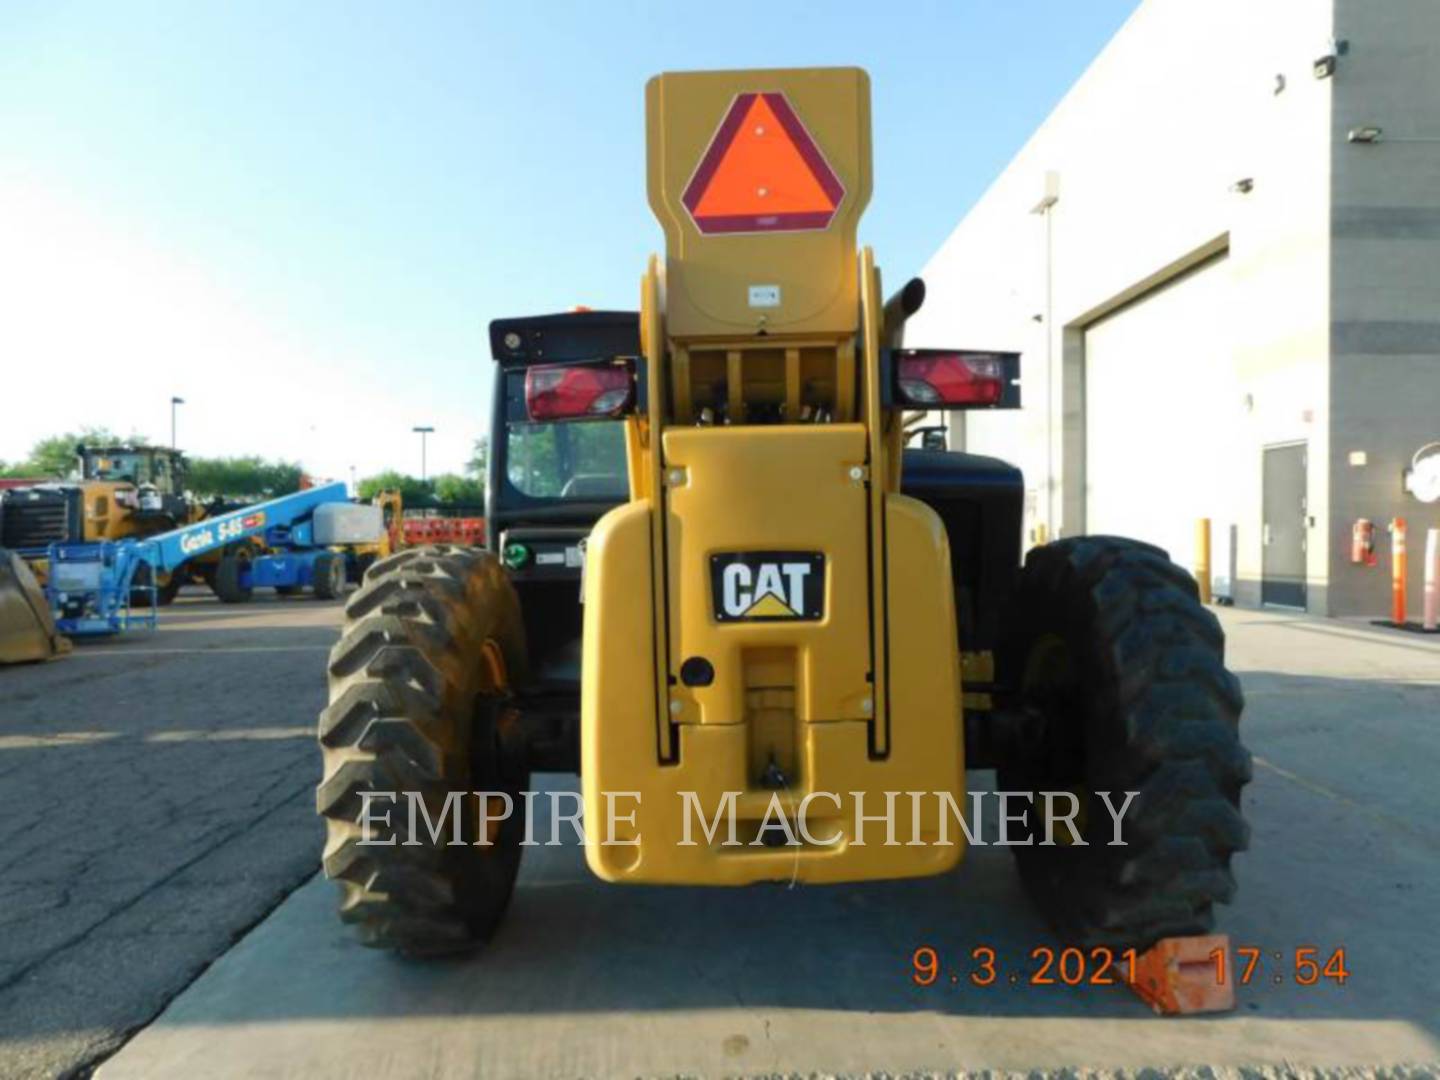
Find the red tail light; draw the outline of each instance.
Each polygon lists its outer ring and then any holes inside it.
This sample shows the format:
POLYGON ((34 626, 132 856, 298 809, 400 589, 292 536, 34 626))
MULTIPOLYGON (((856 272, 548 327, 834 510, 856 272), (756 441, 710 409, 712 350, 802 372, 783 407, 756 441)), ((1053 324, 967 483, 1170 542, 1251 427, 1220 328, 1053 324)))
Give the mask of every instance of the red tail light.
POLYGON ((532 367, 526 371, 525 396, 528 416, 535 421, 589 420, 615 418, 627 413, 634 404, 635 384, 630 364, 605 363, 532 367))
POLYGON ((905 350, 896 354, 896 390, 902 404, 919 408, 1018 407, 1018 354, 969 352, 941 350, 905 350))

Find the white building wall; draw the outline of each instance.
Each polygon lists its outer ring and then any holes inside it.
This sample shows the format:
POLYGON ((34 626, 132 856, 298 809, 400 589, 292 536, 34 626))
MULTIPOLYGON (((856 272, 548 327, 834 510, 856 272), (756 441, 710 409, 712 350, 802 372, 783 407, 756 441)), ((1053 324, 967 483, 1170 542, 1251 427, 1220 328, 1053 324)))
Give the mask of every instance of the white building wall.
MULTIPOLYGON (((1322 522, 1328 495, 1328 351, 1329 141, 1332 80, 1317 80, 1310 69, 1332 36, 1332 6, 1320 0, 1208 0, 1147 0, 952 234, 924 271, 930 297, 906 333, 909 344, 1021 350, 1025 407, 1018 413, 969 414, 959 426, 965 448, 1014 460, 1027 474, 1027 528, 1064 536, 1086 531, 1085 330, 1173 277, 1223 253, 1234 345, 1228 360, 1186 355, 1178 346, 1196 327, 1170 326, 1156 343, 1155 361, 1169 370, 1142 408, 1175 415, 1204 408, 1212 435, 1208 445, 1156 448, 1122 429, 1089 437, 1115 440, 1107 459, 1164 452, 1200 454, 1227 482, 1159 501, 1137 483, 1136 500, 1190 520, 1156 529, 1172 539, 1192 535, 1195 516, 1215 519, 1218 576, 1229 577, 1226 539, 1235 525, 1235 596, 1241 602, 1257 602, 1261 555, 1260 490, 1261 447, 1301 439, 1311 444, 1310 507, 1322 522), (1220 398, 1186 391, 1198 381, 1233 383, 1220 398), (1035 212, 1045 200, 1048 174, 1053 174, 1054 204, 1035 212)), ((1309 549, 1312 609, 1324 610, 1330 544, 1324 527, 1313 529, 1309 549)), ((1189 563, 1191 551, 1175 550, 1176 561, 1189 563)))

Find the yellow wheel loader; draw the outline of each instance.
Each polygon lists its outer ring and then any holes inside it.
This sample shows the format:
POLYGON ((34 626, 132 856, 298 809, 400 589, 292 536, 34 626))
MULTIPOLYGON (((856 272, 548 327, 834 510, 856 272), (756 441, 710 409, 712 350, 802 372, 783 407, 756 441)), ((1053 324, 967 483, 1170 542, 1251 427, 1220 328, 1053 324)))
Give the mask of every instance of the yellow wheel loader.
POLYGON ((414 548, 375 563, 347 605, 344 634, 329 656, 330 702, 318 721, 325 770, 316 800, 327 825, 324 870, 339 883, 342 914, 368 943, 418 955, 472 947, 493 934, 509 901, 523 848, 531 773, 574 770, 582 777, 585 856, 594 874, 616 883, 828 883, 937 874, 953 869, 966 850, 967 770, 996 768, 1010 801, 1020 876, 1068 942, 1142 948, 1165 936, 1203 932, 1234 889, 1229 861, 1248 839, 1238 800, 1251 764, 1238 739, 1240 686, 1223 665, 1223 636, 1187 574, 1151 545, 1108 537, 1073 537, 1032 549, 1021 563, 1022 476, 1009 464, 937 446, 905 449, 908 415, 1019 406, 1018 355, 903 347, 903 324, 925 299, 917 280, 883 302, 879 270, 855 234, 872 189, 869 80, 858 68, 664 74, 646 86, 649 199, 667 241, 642 278, 639 312, 582 312, 492 322, 496 376, 487 498, 488 549, 414 548))
MULTIPOLYGON (((49 573, 45 551, 51 543, 84 543, 149 537, 182 526, 204 515, 185 495, 186 465, 183 453, 167 447, 118 445, 100 447, 76 446, 76 479, 46 482, 0 493, 0 545, 23 552, 42 586, 49 573)), ((155 583, 155 599, 162 604, 170 603, 190 574, 178 573, 155 583)), ((150 606, 150 580, 139 581, 135 603, 150 606)))

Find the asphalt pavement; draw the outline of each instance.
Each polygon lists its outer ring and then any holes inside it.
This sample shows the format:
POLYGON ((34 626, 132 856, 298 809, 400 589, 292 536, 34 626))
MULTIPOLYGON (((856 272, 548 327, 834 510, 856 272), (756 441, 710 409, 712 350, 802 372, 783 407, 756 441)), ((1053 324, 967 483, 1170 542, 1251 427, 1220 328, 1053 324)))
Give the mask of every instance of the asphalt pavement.
POLYGON ((0 1078, 81 1074, 155 1016, 174 996, 317 869, 323 833, 314 816, 313 789, 319 767, 313 725, 325 698, 324 663, 338 623, 339 603, 260 595, 249 605, 229 606, 188 593, 162 614, 161 629, 79 644, 72 655, 46 664, 0 668, 0 1008, 0 1078))

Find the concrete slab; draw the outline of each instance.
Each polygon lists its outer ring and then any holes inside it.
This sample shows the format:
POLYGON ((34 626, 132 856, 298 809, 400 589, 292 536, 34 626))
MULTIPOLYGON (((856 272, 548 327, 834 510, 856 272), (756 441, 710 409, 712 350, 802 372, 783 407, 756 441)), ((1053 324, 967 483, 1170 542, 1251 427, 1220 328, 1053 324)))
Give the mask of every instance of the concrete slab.
POLYGON ((1248 686, 1247 739, 1262 762, 1247 793, 1253 850, 1239 859, 1240 896, 1220 917, 1235 944, 1261 948, 1262 964, 1230 1016, 1159 1019, 1120 988, 1029 985, 1032 948, 1055 944, 1023 898, 1007 851, 976 848, 957 873, 918 882, 790 890, 781 886, 728 890, 621 888, 594 881, 575 847, 530 849, 510 917, 491 947, 464 962, 413 964, 357 946, 334 917, 332 887, 318 878, 297 892, 101 1070, 104 1080, 195 1076, 352 1076, 515 1077, 779 1074, 1277 1065, 1329 1068, 1440 1060, 1440 999, 1434 898, 1440 885, 1440 833, 1431 781, 1440 769, 1440 645, 1301 617, 1228 611, 1232 662, 1248 686), (1346 950, 1347 984, 1296 985, 1293 956, 1301 946, 1346 950), (922 943, 938 950, 944 975, 933 988, 913 985, 911 955, 922 943), (967 979, 977 945, 996 949, 1001 978, 979 989, 967 979))

